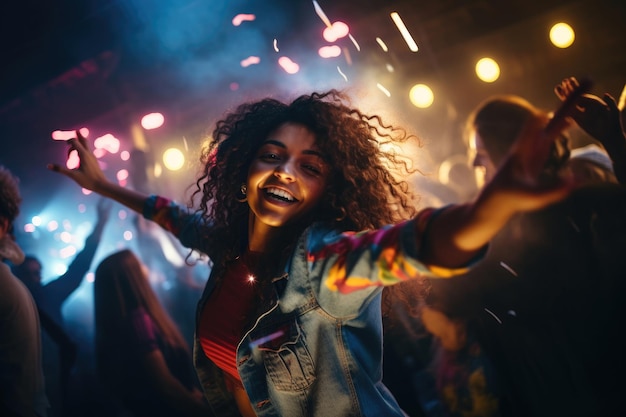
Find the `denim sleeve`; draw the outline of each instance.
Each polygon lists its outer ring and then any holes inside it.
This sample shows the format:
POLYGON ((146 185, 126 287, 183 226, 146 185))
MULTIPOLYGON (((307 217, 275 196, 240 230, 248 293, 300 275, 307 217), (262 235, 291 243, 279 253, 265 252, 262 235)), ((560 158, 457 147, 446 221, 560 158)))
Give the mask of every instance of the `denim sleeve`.
POLYGON ((143 217, 156 223, 166 230, 175 235, 184 246, 189 248, 198 250, 206 253, 206 249, 203 244, 202 236, 210 226, 198 213, 193 213, 187 208, 171 200, 155 195, 153 195, 146 199, 143 209, 143 217))

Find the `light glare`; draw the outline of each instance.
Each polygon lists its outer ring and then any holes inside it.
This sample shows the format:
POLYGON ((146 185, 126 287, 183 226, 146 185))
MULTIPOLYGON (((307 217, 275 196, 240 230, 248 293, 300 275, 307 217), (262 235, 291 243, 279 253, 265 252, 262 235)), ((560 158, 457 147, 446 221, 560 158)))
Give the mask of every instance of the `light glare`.
POLYGON ((410 89, 409 96, 411 103, 415 106, 419 108, 427 108, 431 106, 434 101, 434 95, 431 89, 427 85, 423 84, 416 84, 410 89))
POLYGON ((496 61, 490 58, 481 58, 477 63, 475 69, 477 75, 480 80, 490 83, 495 81, 499 78, 500 74, 500 70, 499 66, 496 61))
POLYGON ((566 23, 561 22, 554 25, 552 27, 549 34, 550 39, 553 44, 554 45, 559 48, 566 48, 572 45, 574 41, 575 37, 575 33, 571 26, 566 23))

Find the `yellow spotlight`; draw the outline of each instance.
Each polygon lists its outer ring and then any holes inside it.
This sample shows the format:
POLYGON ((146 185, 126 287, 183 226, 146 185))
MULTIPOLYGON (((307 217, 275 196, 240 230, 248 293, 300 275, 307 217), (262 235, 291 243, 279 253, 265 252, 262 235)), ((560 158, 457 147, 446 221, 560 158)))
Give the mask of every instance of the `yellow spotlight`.
POLYGON ((499 78, 500 74, 500 70, 499 66, 496 61, 491 58, 482 58, 476 63, 475 70, 478 77, 482 81, 490 83, 495 81, 499 78))
POLYGON ((427 108, 431 106, 434 101, 434 95, 431 89, 427 85, 423 84, 416 84, 410 89, 409 96, 411 103, 415 106, 419 108, 427 108))
POLYGON ((572 45, 574 41, 575 37, 575 33, 571 26, 566 23, 561 22, 554 25, 551 29, 549 35, 551 41, 556 47, 561 48, 566 48, 572 45))
POLYGON ((163 162, 166 168, 172 171, 176 171, 182 168, 185 160, 183 153, 179 150, 175 148, 169 148, 164 152, 163 157, 163 162))

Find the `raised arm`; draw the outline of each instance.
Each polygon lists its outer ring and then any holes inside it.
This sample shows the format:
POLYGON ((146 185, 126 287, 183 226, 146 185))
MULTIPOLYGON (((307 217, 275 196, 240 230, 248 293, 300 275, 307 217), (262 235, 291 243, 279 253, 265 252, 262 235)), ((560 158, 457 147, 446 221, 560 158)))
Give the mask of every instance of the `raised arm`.
POLYGON ((103 198, 98 202, 97 209, 97 222, 89 236, 86 238, 84 246, 69 265, 67 271, 57 279, 51 281, 45 285, 46 291, 58 299, 62 303, 78 288, 90 267, 102 237, 103 231, 110 215, 111 201, 103 198))
POLYGON ((77 137, 68 141, 72 149, 77 150, 80 161, 78 168, 69 169, 64 166, 56 164, 49 164, 48 169, 65 175, 82 187, 118 202, 154 222, 177 237, 184 246, 195 249, 208 254, 209 250, 203 246, 203 233, 210 225, 202 219, 200 215, 192 213, 188 208, 168 199, 147 194, 123 187, 108 179, 90 149, 85 138, 76 131, 77 137))
MULTIPOLYGON (((622 185, 626 184, 626 138, 621 121, 621 113, 615 100, 610 94, 605 93, 602 98, 592 94, 586 94, 581 97, 572 116, 575 122, 588 134, 598 141, 604 147, 612 161, 614 172, 618 180, 622 185)), ((565 79, 553 89, 555 93, 562 101, 580 83, 573 76, 565 79)))
POLYGON ((77 137, 68 141, 72 149, 77 150, 80 161, 80 166, 75 169, 69 169, 64 166, 56 164, 49 164, 48 169, 63 174, 73 180, 79 185, 84 188, 116 201, 141 215, 148 195, 134 190, 125 188, 114 182, 107 179, 96 158, 90 150, 86 140, 77 130, 76 132, 77 137))
POLYGON ((511 218, 516 213, 540 209, 565 198, 573 188, 571 180, 563 178, 553 178, 547 182, 541 175, 545 163, 550 155, 551 145, 557 136, 569 124, 564 117, 555 117, 547 128, 548 118, 536 115, 529 121, 495 176, 483 189, 475 201, 467 204, 451 206, 432 220, 423 246, 426 263, 451 268, 461 267, 471 261, 511 218))

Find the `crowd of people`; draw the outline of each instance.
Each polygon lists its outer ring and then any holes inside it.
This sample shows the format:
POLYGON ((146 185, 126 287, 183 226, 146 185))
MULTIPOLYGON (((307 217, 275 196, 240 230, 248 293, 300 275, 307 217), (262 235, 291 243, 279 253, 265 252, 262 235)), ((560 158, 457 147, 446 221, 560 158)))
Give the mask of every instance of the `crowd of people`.
POLYGON ((468 149, 479 180, 478 194, 467 203, 424 208, 416 206, 418 193, 405 179, 414 171, 392 145, 418 140, 406 130, 355 108, 346 94, 335 90, 299 96, 288 103, 269 98, 242 104, 216 122, 209 144, 199 152, 203 166, 187 204, 110 181, 80 131, 66 143, 79 154, 80 164, 71 170, 60 160, 48 168, 101 196, 96 227, 65 275, 42 287, 38 259, 24 256, 10 233, 21 203, 15 178, 5 169, 0 170, 0 255, 14 267, 0 266, 0 288, 12 297, 1 296, 0 411, 9 416, 70 416, 66 388, 75 348, 64 332, 60 305, 78 286, 89 269, 110 208, 104 201, 115 201, 176 237, 182 246, 208 256, 211 271, 197 304, 192 347, 151 287, 141 255, 125 248, 110 254, 95 266, 94 291, 96 368, 111 413, 121 416, 430 416, 498 416, 609 415, 619 409, 624 370, 623 342, 615 342, 626 313, 619 299, 625 288, 620 273, 625 268, 626 144, 620 111, 611 95, 590 95, 585 83, 569 77, 554 89, 563 106, 551 114, 516 96, 493 96, 480 103, 467 121, 468 149), (58 375, 42 365, 41 335, 46 333, 59 348, 58 375), (594 139, 596 146, 572 151, 567 130, 575 123, 594 139))

